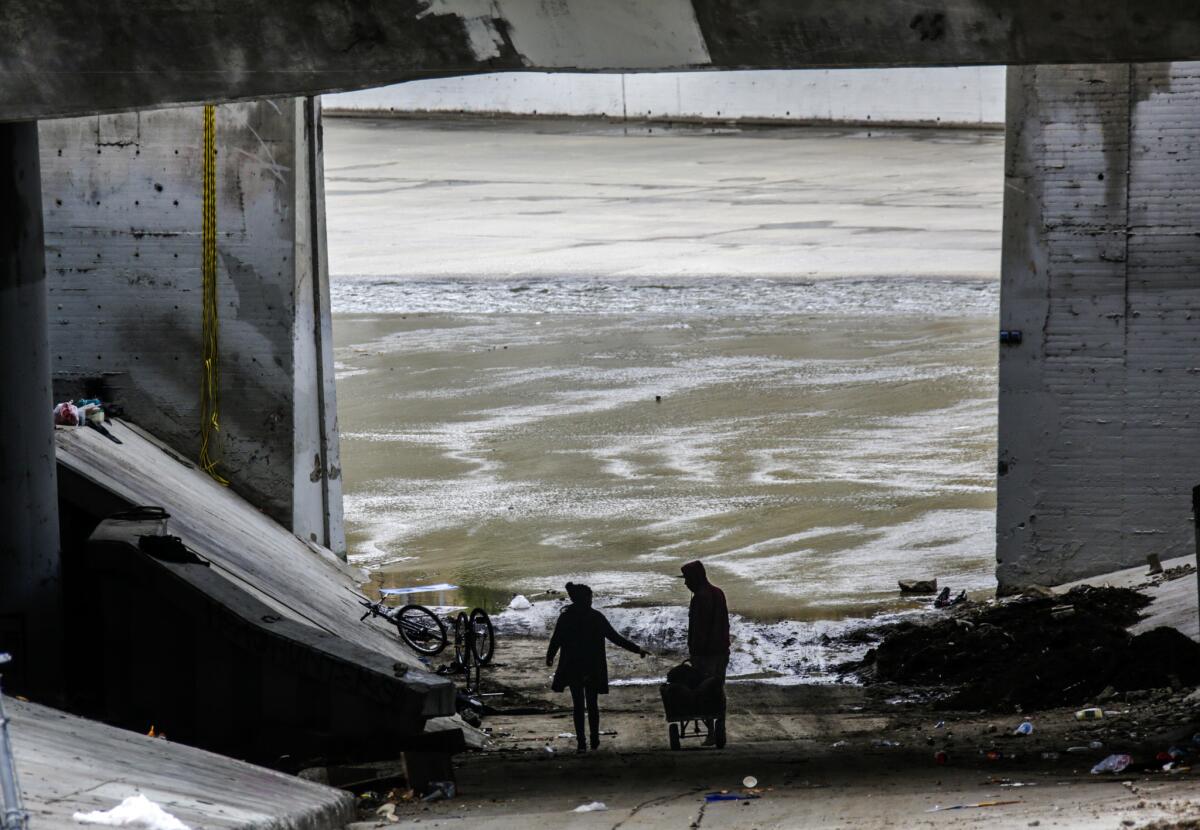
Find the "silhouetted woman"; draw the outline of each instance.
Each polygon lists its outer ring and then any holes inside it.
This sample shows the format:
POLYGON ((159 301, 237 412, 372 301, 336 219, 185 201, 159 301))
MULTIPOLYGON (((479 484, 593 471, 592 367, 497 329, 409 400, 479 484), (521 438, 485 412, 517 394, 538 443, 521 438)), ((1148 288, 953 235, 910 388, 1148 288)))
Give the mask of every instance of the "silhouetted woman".
POLYGON ((574 722, 578 744, 576 753, 585 753, 586 745, 584 737, 584 708, 586 703, 591 747, 594 751, 599 746, 599 717, 597 695, 608 693, 608 678, 605 640, 643 657, 649 653, 616 632, 603 614, 592 608, 592 590, 586 585, 567 583, 566 590, 572 602, 561 613, 552 636, 546 658, 546 666, 552 666, 556 655, 561 648, 561 657, 552 682, 552 690, 560 692, 569 687, 574 707, 574 722))

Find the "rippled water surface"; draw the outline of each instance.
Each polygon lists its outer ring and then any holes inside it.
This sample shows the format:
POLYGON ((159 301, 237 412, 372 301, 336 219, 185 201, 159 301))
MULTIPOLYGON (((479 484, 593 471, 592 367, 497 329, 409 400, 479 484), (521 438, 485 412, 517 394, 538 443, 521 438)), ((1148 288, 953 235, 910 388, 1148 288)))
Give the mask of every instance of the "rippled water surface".
POLYGON ((499 615, 501 630, 542 633, 559 608, 555 594, 567 579, 588 581, 618 626, 650 645, 680 645, 688 595, 677 575, 681 562, 702 557, 736 613, 734 674, 818 678, 830 658, 821 636, 861 624, 869 615, 912 608, 896 594, 899 577, 935 577, 952 587, 983 591, 993 586, 997 285, 1000 142, 989 138, 812 134, 632 141, 609 135, 519 135, 516 126, 501 130, 332 125, 327 133, 331 263, 347 527, 353 561, 369 568, 379 587, 449 582, 463 587, 458 595, 420 598, 503 608, 515 592, 531 596, 534 609, 499 615))
MULTIPOLYGON (((657 287, 626 283, 604 287, 616 311, 600 314, 576 299, 575 285, 430 283, 399 301, 410 313, 345 314, 338 318, 339 401, 352 554, 392 585, 440 581, 531 594, 581 577, 615 598, 653 606, 682 600, 677 567, 689 558, 702 557, 738 607, 751 616, 808 619, 862 614, 893 604, 897 578, 927 574, 973 590, 991 584, 995 396, 993 290, 989 284, 864 282, 807 287, 770 283, 657 287), (724 301, 729 311, 686 312, 693 292, 699 307, 724 301), (449 304, 474 311, 444 314, 449 304)), ((339 288, 339 304, 352 309, 355 301, 339 288)))

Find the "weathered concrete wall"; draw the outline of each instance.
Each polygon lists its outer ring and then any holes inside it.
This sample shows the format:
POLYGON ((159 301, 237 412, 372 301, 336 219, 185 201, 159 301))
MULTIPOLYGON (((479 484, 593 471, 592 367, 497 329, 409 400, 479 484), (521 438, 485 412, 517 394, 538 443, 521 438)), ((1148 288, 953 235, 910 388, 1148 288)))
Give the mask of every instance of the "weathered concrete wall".
POLYGON ((1001 347, 998 499, 998 576, 1003 590, 1031 583, 1054 583, 1141 563, 1150 552, 1167 557, 1190 553, 1194 547, 1190 491, 1200 478, 1200 188, 1200 63, 1012 68, 1009 79, 1001 328, 1022 330, 1022 344, 1001 347))
POLYGON ((324 96, 324 107, 329 114, 451 113, 497 115, 597 117, 658 120, 734 120, 756 122, 937 124, 975 126, 1004 124, 1004 67, 955 67, 947 68, 864 70, 749 71, 622 74, 497 73, 411 82, 377 89, 324 96))
MULTIPOLYGON (((202 109, 192 108, 43 122, 41 140, 53 373, 57 399, 96 393, 125 405, 129 417, 193 460, 199 455, 199 393, 201 377, 201 279, 202 109)), ((325 266, 321 154, 305 99, 282 99, 217 108, 218 164, 218 297, 220 328, 220 419, 225 473, 234 488, 300 536, 344 552, 327 278, 325 266)))
POLYGON ((1200 59, 1200 9, 1178 0, 948 0, 926 5, 903 0, 520 0, 362 0, 316 3, 307 0, 211 0, 207 2, 83 3, 72 0, 7 0, 0 9, 0 121, 75 116, 167 105, 353 90, 424 78, 512 70, 623 71, 710 69, 761 69, 984 65, 1200 59))

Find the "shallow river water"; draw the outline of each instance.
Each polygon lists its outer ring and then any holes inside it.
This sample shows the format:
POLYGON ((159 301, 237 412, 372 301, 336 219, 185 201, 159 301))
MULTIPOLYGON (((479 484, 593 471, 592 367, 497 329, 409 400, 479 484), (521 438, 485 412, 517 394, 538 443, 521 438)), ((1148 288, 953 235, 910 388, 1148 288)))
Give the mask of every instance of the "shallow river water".
MULTIPOLYGON (((818 678, 823 665, 820 639, 875 614, 913 607, 896 594, 899 577, 934 577, 956 589, 987 591, 993 581, 997 286, 994 280, 897 277, 822 279, 485 274, 475 277, 376 273, 338 276, 335 258, 333 287, 339 408, 348 536, 353 561, 369 569, 378 588, 449 582, 462 589, 424 602, 481 604, 499 612, 517 592, 536 601, 533 611, 500 615, 502 630, 541 633, 557 611, 556 591, 568 580, 587 580, 617 625, 654 646, 679 646, 689 595, 676 575, 683 561, 702 558, 738 616, 733 674, 818 678)), ((338 205, 359 205, 353 192, 337 193, 336 155, 331 176, 331 234, 356 239, 354 229, 335 225, 338 205)))

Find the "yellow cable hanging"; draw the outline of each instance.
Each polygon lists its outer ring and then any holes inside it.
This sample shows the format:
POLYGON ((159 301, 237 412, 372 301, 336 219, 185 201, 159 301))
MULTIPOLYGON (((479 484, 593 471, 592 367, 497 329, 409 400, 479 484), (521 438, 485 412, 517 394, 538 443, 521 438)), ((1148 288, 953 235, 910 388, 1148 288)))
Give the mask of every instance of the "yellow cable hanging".
POLYGON ((202 237, 202 352, 203 367, 200 398, 201 468, 221 485, 228 485, 228 481, 216 471, 221 457, 219 435, 219 330, 216 277, 216 175, 215 106, 205 105, 203 115, 203 180, 202 237))

